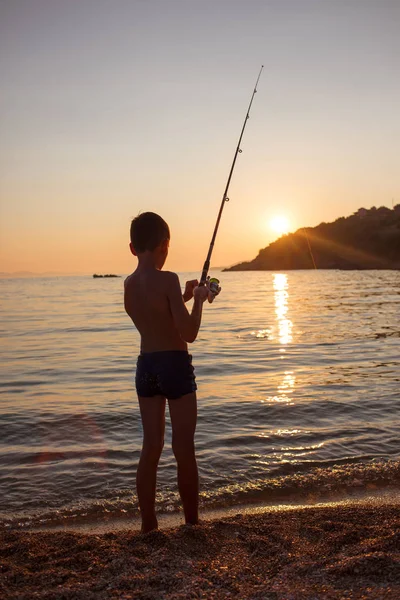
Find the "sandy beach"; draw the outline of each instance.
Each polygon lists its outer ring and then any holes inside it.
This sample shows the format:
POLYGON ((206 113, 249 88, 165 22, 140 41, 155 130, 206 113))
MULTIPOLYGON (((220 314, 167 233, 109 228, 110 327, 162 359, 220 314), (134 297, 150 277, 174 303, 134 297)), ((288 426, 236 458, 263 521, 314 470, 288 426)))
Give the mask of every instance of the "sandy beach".
POLYGON ((204 521, 196 526, 181 526, 163 529, 144 535, 134 531, 111 531, 102 534, 61 531, 35 532, 5 531, 1 533, 0 556, 0 596, 5 599, 29 600, 36 598, 50 600, 139 599, 143 600, 200 598, 211 599, 287 600, 348 599, 400 599, 400 508, 398 504, 349 503, 335 506, 296 508, 283 511, 267 510, 204 521))

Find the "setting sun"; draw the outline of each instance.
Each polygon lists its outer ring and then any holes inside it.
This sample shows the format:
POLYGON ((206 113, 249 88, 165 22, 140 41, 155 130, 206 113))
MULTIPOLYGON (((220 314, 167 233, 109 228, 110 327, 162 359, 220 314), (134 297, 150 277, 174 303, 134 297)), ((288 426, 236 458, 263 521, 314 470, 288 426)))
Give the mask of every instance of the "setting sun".
POLYGON ((270 228, 276 233, 280 235, 282 235, 288 233, 289 229, 289 223, 288 219, 284 216, 277 216, 273 218, 272 218, 269 224, 270 228))

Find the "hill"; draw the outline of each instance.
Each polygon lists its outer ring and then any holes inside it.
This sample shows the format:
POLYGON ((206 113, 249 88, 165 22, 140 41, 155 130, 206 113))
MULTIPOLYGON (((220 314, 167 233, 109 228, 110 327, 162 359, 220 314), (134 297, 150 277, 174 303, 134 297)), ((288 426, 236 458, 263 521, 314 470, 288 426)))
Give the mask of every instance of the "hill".
POLYGON ((400 203, 391 209, 384 207, 367 209, 361 208, 350 217, 342 217, 330 223, 322 223, 315 227, 306 227, 281 237, 259 252, 258 256, 249 262, 243 262, 226 269, 224 271, 313 269, 400 269, 400 203))

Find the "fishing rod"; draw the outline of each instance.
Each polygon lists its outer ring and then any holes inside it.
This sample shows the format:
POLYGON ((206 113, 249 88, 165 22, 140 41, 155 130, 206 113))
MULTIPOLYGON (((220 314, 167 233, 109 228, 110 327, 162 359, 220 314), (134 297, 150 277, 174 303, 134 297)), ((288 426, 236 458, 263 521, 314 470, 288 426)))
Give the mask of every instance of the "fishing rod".
POLYGON ((210 267, 210 261, 216 237, 225 203, 229 201, 228 194, 229 187, 238 154, 242 152, 240 145, 247 122, 254 97, 257 91, 257 87, 264 65, 262 65, 259 73, 257 79, 251 98, 239 139, 225 189, 211 241, 206 259, 204 263, 199 285, 203 285, 208 284, 210 289, 215 295, 219 293, 220 290, 219 285, 219 280, 215 278, 207 279, 208 272, 210 267))

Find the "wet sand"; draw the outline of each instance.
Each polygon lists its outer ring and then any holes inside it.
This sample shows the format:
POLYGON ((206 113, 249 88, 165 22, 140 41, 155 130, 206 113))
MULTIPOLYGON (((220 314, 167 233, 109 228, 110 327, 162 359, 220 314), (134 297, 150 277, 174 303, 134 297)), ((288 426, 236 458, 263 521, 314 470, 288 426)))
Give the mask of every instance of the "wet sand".
POLYGON ((207 599, 275 600, 376 599, 398 600, 400 596, 400 505, 396 503, 357 503, 297 508, 282 510, 262 510, 207 520, 196 526, 175 526, 144 535, 127 529, 104 532, 38 531, 2 531, 0 546, 0 597, 5 600, 18 599, 74 600, 135 599, 145 600, 202 598, 207 599))

